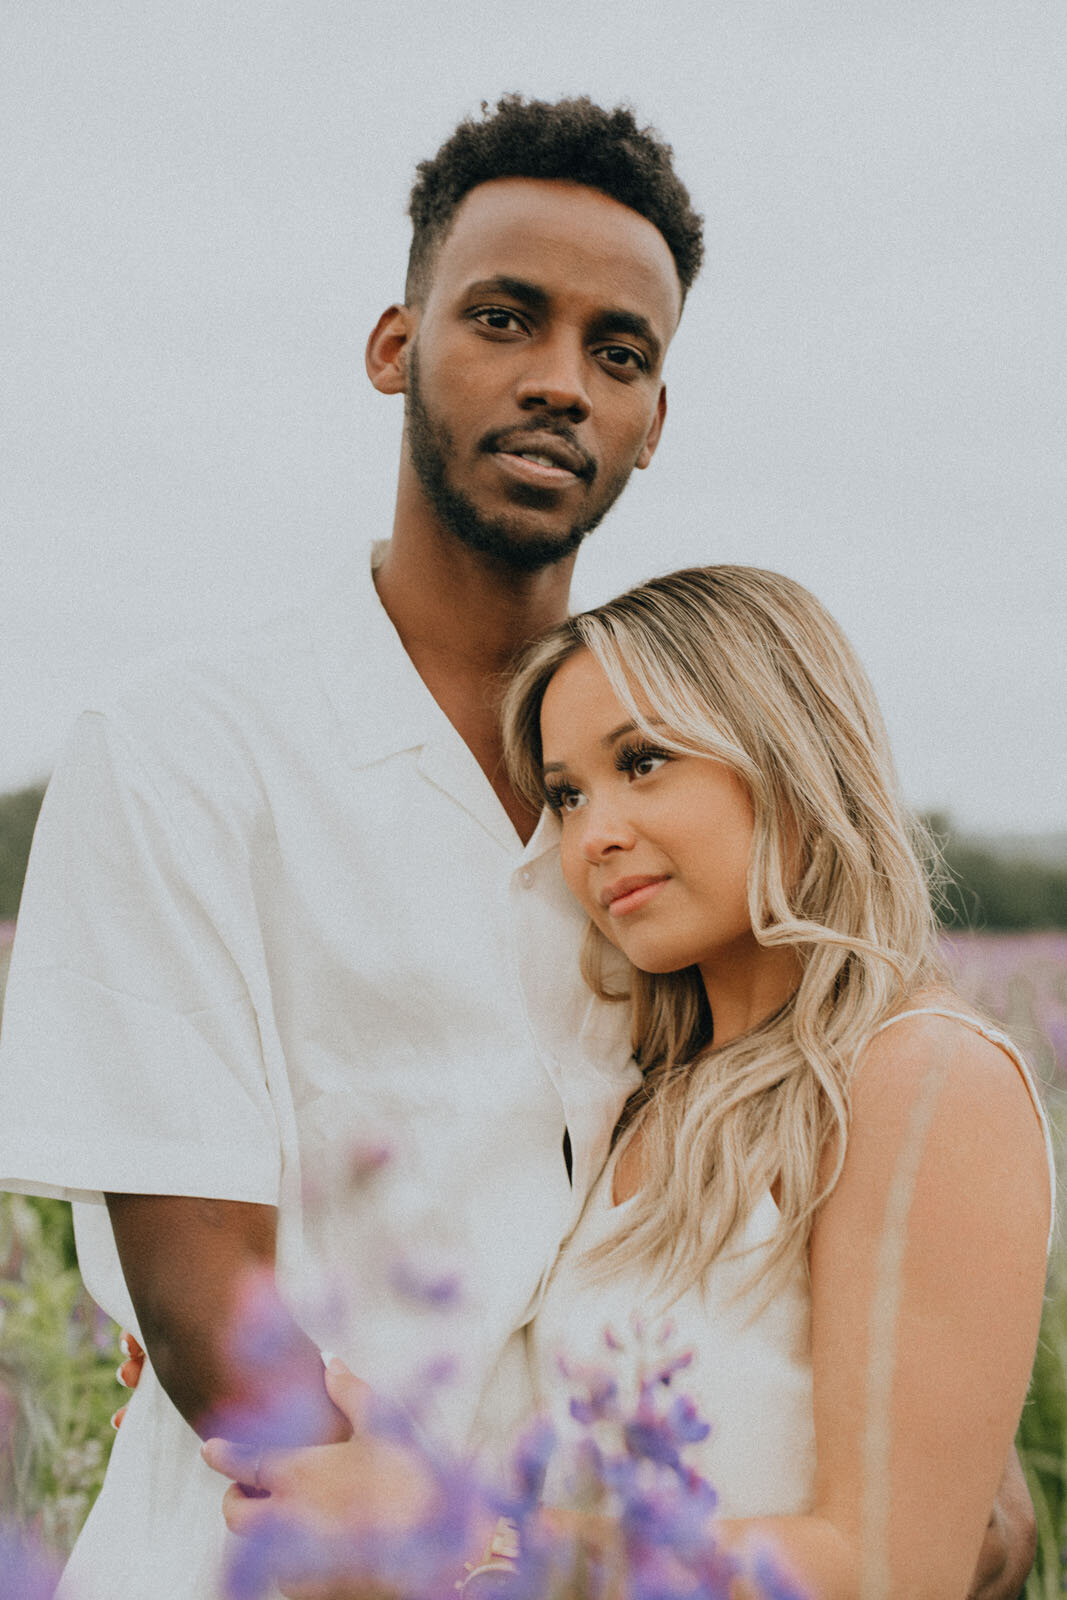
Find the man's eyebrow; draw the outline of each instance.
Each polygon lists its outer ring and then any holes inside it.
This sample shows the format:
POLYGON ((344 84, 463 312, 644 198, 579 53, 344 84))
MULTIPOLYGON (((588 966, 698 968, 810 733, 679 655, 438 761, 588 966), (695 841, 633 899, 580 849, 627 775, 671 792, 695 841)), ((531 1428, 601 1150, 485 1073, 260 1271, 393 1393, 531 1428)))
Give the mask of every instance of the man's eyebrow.
POLYGON ((641 340, 647 345, 652 362, 658 361, 662 348, 662 342, 655 333, 649 320, 641 314, 621 309, 607 309, 594 318, 593 333, 596 337, 628 334, 641 340))
POLYGON ((471 283, 467 290, 468 297, 498 294, 505 295, 520 302, 533 310, 543 310, 548 306, 550 297, 546 290, 535 283, 501 274, 471 283))
MULTIPOLYGON (((641 314, 621 308, 606 308, 595 315, 591 329, 592 337, 609 337, 613 335, 629 335, 640 339, 647 345, 652 361, 658 361, 662 350, 662 342, 656 334, 649 320, 641 314)), ((542 312, 549 307, 551 296, 543 287, 528 280, 519 279, 506 274, 497 274, 470 284, 466 292, 468 297, 498 294, 514 299, 532 310, 542 312)))

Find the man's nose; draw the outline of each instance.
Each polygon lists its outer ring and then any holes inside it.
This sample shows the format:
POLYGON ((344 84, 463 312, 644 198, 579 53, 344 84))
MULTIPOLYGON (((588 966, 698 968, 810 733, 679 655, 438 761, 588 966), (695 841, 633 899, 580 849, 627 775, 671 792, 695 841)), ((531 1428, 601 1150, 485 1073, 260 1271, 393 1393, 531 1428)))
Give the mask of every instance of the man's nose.
POLYGON ((518 387, 518 399, 524 409, 535 410, 539 407, 577 423, 588 417, 592 408, 585 381, 585 351, 579 340, 561 336, 537 341, 530 346, 530 358, 518 387))

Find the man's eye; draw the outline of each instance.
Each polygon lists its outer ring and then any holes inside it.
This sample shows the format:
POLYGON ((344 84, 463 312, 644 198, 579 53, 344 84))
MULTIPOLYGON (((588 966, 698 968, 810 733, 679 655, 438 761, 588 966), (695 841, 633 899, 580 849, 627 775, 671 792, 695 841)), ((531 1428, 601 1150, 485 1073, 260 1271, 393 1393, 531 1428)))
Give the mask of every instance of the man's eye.
POLYGON ((506 308, 498 307, 475 308, 471 314, 473 319, 483 325, 497 331, 525 331, 525 325, 516 313, 506 308))
POLYGON ((611 367, 634 372, 643 372, 648 370, 648 363, 641 353, 632 347, 617 345, 601 346, 598 354, 611 367))

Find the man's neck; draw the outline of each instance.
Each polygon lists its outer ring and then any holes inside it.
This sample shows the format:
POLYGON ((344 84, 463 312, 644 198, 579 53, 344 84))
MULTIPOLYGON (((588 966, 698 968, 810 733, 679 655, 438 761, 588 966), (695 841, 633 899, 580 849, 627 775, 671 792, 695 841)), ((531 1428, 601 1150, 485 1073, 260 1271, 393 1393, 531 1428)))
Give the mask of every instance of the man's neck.
POLYGON ((401 525, 398 517, 389 550, 374 576, 380 600, 422 680, 477 759, 522 839, 529 838, 537 819, 505 779, 499 725, 499 706, 503 680, 519 652, 535 637, 567 616, 573 556, 536 573, 518 572, 433 530, 420 530, 401 525))

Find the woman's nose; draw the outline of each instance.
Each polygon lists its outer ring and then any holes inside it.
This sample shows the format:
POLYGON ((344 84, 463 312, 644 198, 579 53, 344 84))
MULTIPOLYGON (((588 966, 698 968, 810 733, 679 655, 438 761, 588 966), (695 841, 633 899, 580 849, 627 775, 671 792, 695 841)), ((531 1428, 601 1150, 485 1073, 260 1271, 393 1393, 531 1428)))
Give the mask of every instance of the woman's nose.
POLYGON ((589 863, 595 864, 616 852, 624 852, 632 848, 635 842, 634 832, 620 808, 614 805, 590 803, 585 809, 582 832, 581 845, 582 854, 589 863))

